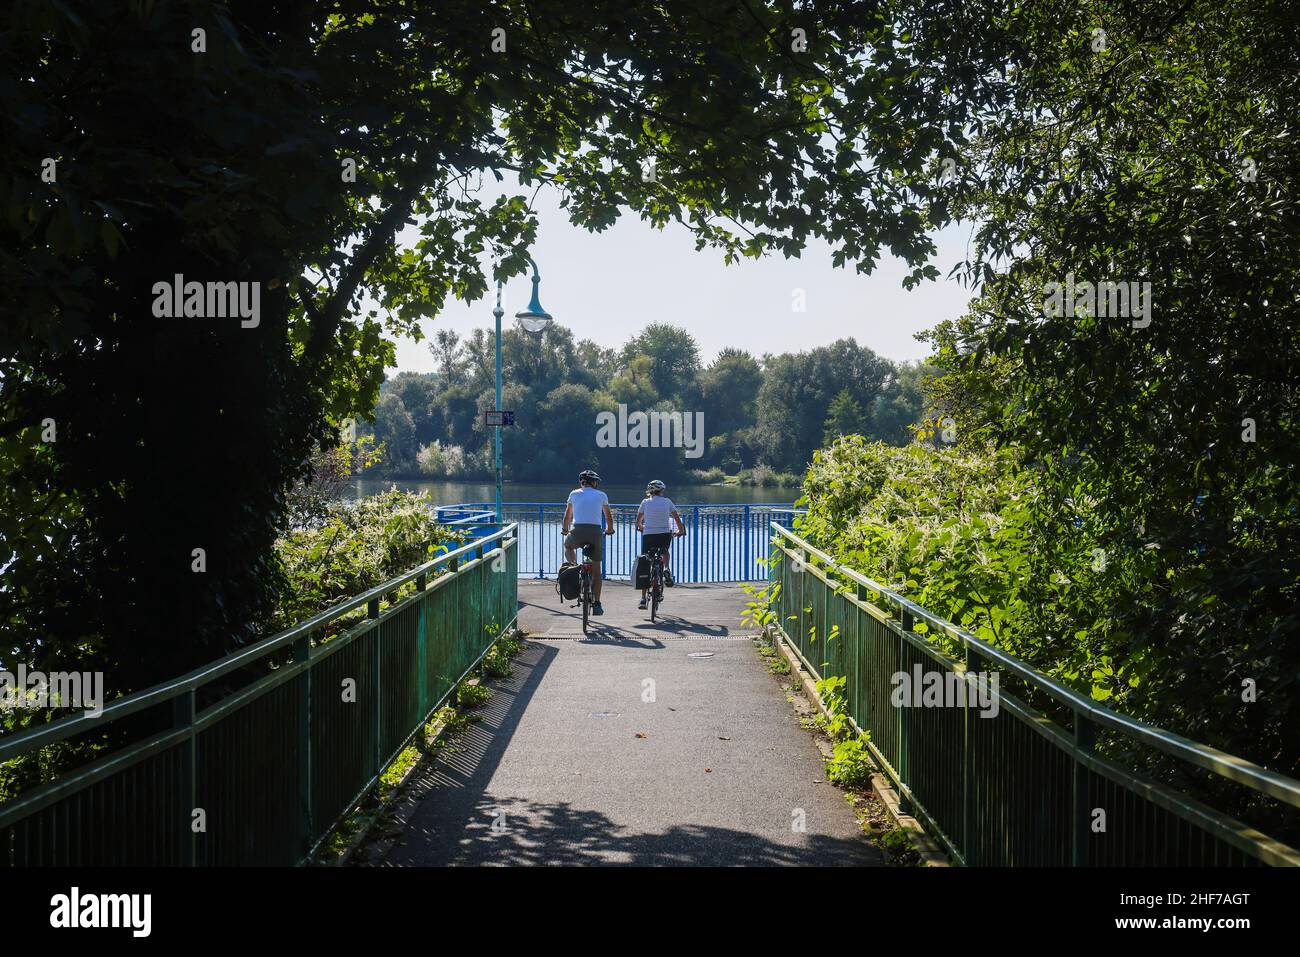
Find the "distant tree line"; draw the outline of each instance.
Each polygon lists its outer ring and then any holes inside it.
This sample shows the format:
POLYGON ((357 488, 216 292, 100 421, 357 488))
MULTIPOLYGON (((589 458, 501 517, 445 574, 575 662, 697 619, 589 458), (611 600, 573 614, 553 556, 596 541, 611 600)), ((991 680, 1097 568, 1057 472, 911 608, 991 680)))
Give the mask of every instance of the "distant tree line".
MULTIPOLYGON (((684 328, 653 322, 619 349, 605 348, 555 323, 539 335, 512 328, 502 332, 504 408, 516 412, 515 425, 504 430, 503 443, 507 475, 513 479, 554 480, 569 479, 579 466, 597 467, 612 476, 626 474, 715 478, 751 469, 801 473, 818 447, 844 434, 858 434, 899 446, 911 440, 910 427, 924 416, 923 383, 930 373, 923 364, 891 361, 848 338, 805 352, 755 356, 738 348, 725 348, 709 365, 702 365, 696 341, 684 328), (599 414, 624 405, 628 412, 702 413, 703 433, 689 456, 686 448, 602 447, 597 439, 599 414)), ((372 422, 359 428, 383 444, 384 458, 366 473, 383 477, 487 477, 493 469, 492 433, 483 414, 494 407, 494 342, 491 330, 477 328, 467 337, 439 329, 429 344, 437 365, 433 373, 401 372, 383 384, 372 422)))

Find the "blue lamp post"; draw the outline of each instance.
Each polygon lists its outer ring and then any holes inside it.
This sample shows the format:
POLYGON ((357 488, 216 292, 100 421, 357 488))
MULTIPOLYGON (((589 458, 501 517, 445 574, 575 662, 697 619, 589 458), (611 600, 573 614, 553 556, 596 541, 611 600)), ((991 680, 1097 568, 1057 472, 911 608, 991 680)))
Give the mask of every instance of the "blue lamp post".
MULTIPOLYGON (((540 277, 535 261, 529 256, 528 261, 533 268, 531 301, 526 309, 516 313, 516 318, 523 329, 531 333, 541 333, 553 322, 553 317, 541 307, 538 292, 540 277)), ((503 402, 502 364, 502 333, 501 322, 504 312, 501 302, 503 281, 498 279, 496 301, 493 313, 495 320, 495 396, 496 410, 500 413, 503 402)), ((502 484, 503 475, 502 452, 502 427, 499 423, 495 428, 495 516, 498 526, 503 522, 502 484)))

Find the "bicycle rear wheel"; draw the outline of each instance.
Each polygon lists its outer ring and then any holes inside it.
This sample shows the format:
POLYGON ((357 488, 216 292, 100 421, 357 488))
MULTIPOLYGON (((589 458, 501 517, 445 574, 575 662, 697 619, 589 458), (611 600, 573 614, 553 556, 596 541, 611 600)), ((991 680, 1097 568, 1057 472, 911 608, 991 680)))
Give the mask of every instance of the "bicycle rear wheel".
POLYGON ((592 601, 590 576, 584 575, 583 579, 582 600, 582 630, 585 635, 588 631, 589 615, 592 601))

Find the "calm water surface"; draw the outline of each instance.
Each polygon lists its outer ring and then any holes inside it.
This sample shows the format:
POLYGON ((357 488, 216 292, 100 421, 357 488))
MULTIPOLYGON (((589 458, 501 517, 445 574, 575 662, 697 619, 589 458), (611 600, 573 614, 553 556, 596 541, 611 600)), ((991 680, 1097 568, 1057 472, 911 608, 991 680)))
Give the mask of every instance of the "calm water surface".
MULTIPOLYGON (((472 482, 445 480, 385 480, 361 478, 356 480, 355 487, 359 495, 371 495, 396 485, 399 489, 428 492, 435 506, 495 501, 495 485, 490 482, 472 482)), ((677 505, 791 503, 802 493, 798 488, 763 488, 682 484, 669 486, 666 493, 677 505)), ((562 504, 577 483, 540 484, 507 482, 503 486, 503 501, 511 502, 562 504)), ((644 498, 644 485, 601 485, 613 504, 637 504, 644 498)))

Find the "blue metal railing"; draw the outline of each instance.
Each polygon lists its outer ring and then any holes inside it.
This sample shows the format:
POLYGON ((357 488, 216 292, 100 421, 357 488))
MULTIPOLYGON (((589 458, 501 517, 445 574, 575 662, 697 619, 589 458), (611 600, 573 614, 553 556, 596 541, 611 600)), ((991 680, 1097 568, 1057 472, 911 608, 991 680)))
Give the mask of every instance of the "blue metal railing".
MULTIPOLYGON (((770 523, 789 527, 801 511, 788 504, 748 504, 676 505, 688 531, 686 537, 673 540, 669 565, 676 580, 683 582, 757 581, 768 577, 764 563, 770 551, 770 523)), ((503 519, 506 524, 517 524, 519 531, 519 576, 541 578, 553 575, 564 558, 560 529, 566 505, 552 502, 503 502, 503 519)), ((642 543, 634 525, 639 504, 611 504, 616 534, 606 539, 603 573, 605 578, 629 578, 642 543)), ((467 519, 487 514, 490 522, 494 508, 493 503, 465 503, 437 508, 439 521, 463 523, 467 519)))
POLYGON ((466 544, 494 535, 501 527, 496 523, 494 507, 487 510, 476 508, 465 508, 454 506, 444 506, 434 510, 439 523, 455 526, 456 530, 465 536, 464 540, 466 544))

